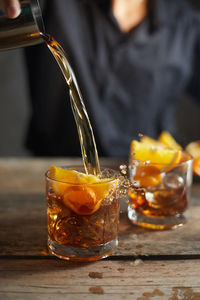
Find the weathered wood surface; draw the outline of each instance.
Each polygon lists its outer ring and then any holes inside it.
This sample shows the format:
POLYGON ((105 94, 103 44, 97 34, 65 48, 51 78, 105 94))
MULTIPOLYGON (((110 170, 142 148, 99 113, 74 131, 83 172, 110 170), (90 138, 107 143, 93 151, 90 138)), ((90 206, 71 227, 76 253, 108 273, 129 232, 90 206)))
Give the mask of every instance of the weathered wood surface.
MULTIPOLYGON (((48 255, 46 251, 47 228, 46 223, 46 212, 45 195, 44 194, 0 194, 0 256, 22 256, 26 255, 33 256, 44 256, 48 255)), ((190 217, 188 223, 179 229, 164 231, 153 231, 145 229, 132 225, 128 220, 126 211, 121 213, 119 239, 119 246, 115 256, 153 256, 160 255, 171 256, 176 255, 189 256, 194 255, 200 258, 200 206, 197 206, 198 202, 198 198, 194 197, 190 211, 190 217)))
POLYGON ((27 259, 5 259, 0 261, 0 299, 16 299, 22 300, 26 299, 30 300, 45 299, 51 300, 58 299, 70 299, 74 300, 85 299, 106 299, 116 300, 120 299, 143 300, 158 300, 162 299, 177 300, 200 300, 200 260, 191 261, 185 260, 175 262, 173 261, 143 261, 139 260, 119 261, 105 260, 88 264, 75 264, 55 259, 27 259))
MULTIPOLYGON (((72 300, 87 299, 119 300, 123 299, 150 300, 166 299, 171 300, 200 300, 200 184, 193 185, 190 209, 190 217, 188 223, 179 229, 162 231, 152 231, 134 226, 128 220, 126 211, 127 203, 122 203, 119 238, 119 247, 115 255, 107 259, 92 263, 80 264, 63 261, 47 254, 46 242, 47 236, 44 174, 51 163, 57 165, 67 165, 80 164, 80 159, 16 159, 0 159, 0 300, 18 299, 23 300, 27 299, 32 300, 42 299, 47 300, 59 300, 68 299, 72 300)), ((103 165, 115 167, 121 163, 117 161, 103 160, 103 165)))
MULTIPOLYGON (((9 160, 0 160, 0 250, 0 256, 4 257, 9 256, 44 256, 48 255, 46 248, 47 229, 46 228, 46 210, 44 180, 44 173, 48 168, 52 160, 28 159, 21 159, 19 160, 11 159, 9 160)), ((194 256, 200 259, 200 185, 193 185, 190 209, 190 215, 188 223, 179 229, 164 231, 153 231, 135 226, 131 224, 127 217, 127 202, 122 203, 122 209, 120 221, 119 246, 115 256, 137 256, 141 257, 146 256, 183 256, 187 257, 194 256)), ((66 164, 79 164, 80 160, 75 159, 71 160, 54 160, 52 162, 59 165, 66 164)), ((116 161, 111 161, 107 160, 106 165, 116 165, 116 161)))

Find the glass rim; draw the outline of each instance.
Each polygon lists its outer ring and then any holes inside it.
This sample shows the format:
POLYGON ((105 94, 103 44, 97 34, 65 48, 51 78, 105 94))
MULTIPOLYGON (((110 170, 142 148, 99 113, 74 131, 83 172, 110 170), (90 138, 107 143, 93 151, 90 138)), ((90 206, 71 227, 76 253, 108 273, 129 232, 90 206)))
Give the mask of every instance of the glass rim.
MULTIPOLYGON (((184 165, 185 164, 191 163, 195 160, 194 159, 191 155, 188 154, 188 155, 190 158, 188 160, 182 161, 178 163, 175 163, 171 162, 170 164, 164 163, 154 163, 150 161, 145 161, 134 159, 133 158, 130 162, 129 160, 129 167, 134 166, 134 162, 138 162, 143 164, 147 166, 149 165, 150 166, 156 166, 154 167, 159 166, 157 167, 162 166, 164 167, 162 168, 169 167, 173 166, 173 168, 184 165)), ((135 166, 137 166, 136 164, 135 166)))
MULTIPOLYGON (((110 183, 116 180, 119 181, 119 178, 115 177, 110 178, 101 178, 105 181, 93 182, 82 182, 84 183, 78 182, 80 183, 69 181, 64 181, 55 179, 50 177, 49 175, 49 171, 48 169, 45 173, 45 177, 47 181, 48 180, 55 182, 66 184, 77 185, 77 186, 82 185, 98 185, 104 183, 110 183), (108 179, 106 180, 104 179, 108 179)), ((67 170, 71 170, 78 171, 77 169, 79 168, 83 170, 84 170, 84 166, 78 165, 76 166, 59 166, 59 168, 62 168, 67 170)), ((120 176, 120 172, 111 168, 106 167, 102 167, 101 170, 109 170, 113 171, 113 174, 119 174, 120 176)), ((79 172, 87 175, 86 173, 85 173, 81 171, 79 172)), ((92 174, 87 174, 89 175, 94 175, 92 174)))

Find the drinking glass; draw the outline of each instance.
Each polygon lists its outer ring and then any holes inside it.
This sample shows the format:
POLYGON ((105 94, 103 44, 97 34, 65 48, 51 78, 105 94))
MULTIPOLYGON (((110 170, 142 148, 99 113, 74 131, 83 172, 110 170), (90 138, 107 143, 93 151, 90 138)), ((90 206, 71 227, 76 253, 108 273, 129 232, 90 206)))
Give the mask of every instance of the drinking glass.
MULTIPOLYGON (((62 259, 78 261, 92 261, 107 257, 113 253, 118 244, 119 205, 119 176, 117 172, 111 169, 101 169, 101 180, 94 183, 87 181, 79 183, 73 183, 71 179, 69 182, 59 181, 52 178, 49 171, 46 174, 46 189, 47 211, 48 233, 48 245, 50 253, 62 259), (61 195, 58 191, 62 191, 61 195)), ((84 173, 83 167, 71 167, 65 169, 72 170, 84 173)))
POLYGON ((181 162, 170 167, 169 165, 150 164, 139 161, 131 161, 129 167, 129 175, 131 183, 131 187, 129 189, 129 196, 128 217, 134 224, 153 229, 165 229, 177 227, 182 225, 187 221, 188 213, 188 205, 190 194, 190 190, 192 182, 192 160, 189 156, 188 160, 181 162))

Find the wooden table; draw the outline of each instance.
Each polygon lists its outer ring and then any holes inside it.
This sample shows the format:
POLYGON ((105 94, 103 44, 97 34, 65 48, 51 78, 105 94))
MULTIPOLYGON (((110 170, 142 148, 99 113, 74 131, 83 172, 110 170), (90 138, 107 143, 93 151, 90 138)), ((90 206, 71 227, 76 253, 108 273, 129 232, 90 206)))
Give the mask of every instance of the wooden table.
MULTIPOLYGON (((189 222, 179 229, 168 231, 151 231, 134 226, 127 220, 126 203, 122 203, 119 239, 119 247, 114 256, 97 262, 89 263, 74 263, 61 260, 48 254, 46 246, 47 233, 46 218, 46 208, 44 192, 44 173, 48 168, 50 164, 63 165, 79 164, 81 160, 73 159, 0 159, 0 299, 26 299, 30 300, 45 299, 53 300, 68 299, 107 299, 111 300, 118 299, 156 300, 160 299, 179 300, 200 300, 200 184, 193 184, 189 222)), ((102 160, 102 164, 115 165, 119 163, 118 161, 102 160)))

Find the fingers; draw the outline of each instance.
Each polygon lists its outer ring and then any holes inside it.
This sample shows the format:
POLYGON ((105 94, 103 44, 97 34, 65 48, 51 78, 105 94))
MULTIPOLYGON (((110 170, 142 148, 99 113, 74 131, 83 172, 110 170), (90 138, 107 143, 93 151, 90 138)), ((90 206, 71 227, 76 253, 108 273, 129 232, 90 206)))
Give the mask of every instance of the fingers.
POLYGON ((19 0, 0 0, 0 4, 5 14, 8 18, 14 18, 18 17, 21 11, 21 9, 20 5, 19 0))

